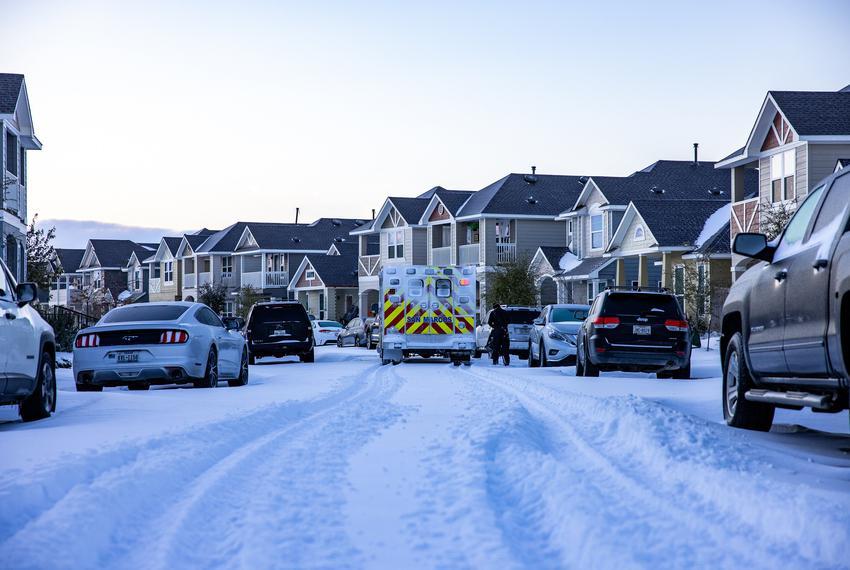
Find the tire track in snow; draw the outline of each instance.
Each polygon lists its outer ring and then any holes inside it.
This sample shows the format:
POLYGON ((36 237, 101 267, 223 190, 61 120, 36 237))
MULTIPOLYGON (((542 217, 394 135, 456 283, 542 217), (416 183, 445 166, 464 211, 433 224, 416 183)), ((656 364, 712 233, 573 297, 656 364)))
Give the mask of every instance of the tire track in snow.
POLYGON ((175 503, 152 525, 153 533, 135 553, 145 553, 119 561, 118 566, 164 568, 179 566, 202 567, 262 567, 276 564, 299 567, 350 566, 360 555, 349 543, 342 516, 348 457, 386 427, 399 419, 403 413, 388 401, 402 384, 393 368, 384 367, 372 372, 364 383, 366 389, 297 423, 273 432, 222 460, 198 478, 184 497, 175 503))
POLYGON ((683 549, 681 554, 692 562, 703 563, 712 556, 721 564, 764 566, 827 564, 841 564, 846 561, 849 514, 834 502, 847 504, 846 497, 811 489, 801 499, 798 487, 765 479, 773 465, 750 454, 741 457, 727 439, 742 435, 724 431, 723 427, 696 420, 678 412, 633 396, 603 399, 581 394, 559 392, 508 376, 503 372, 489 371, 485 374, 469 373, 511 395, 534 415, 557 427, 562 437, 626 494, 678 522, 674 541, 684 529, 692 545, 703 550, 697 559, 683 549), (800 541, 800 534, 807 531, 812 541, 800 541), (787 545, 804 543, 802 552, 787 545))
MULTIPOLYGON (((0 518, 0 551, 19 568, 67 567, 74 568, 110 565, 137 545, 140 537, 155 530, 148 526, 166 507, 179 498, 208 470, 254 442, 268 438, 269 430, 284 431, 308 421, 327 410, 341 407, 370 389, 359 374, 340 379, 338 390, 311 400, 276 404, 242 416, 237 415, 196 425, 192 429, 164 435, 132 445, 127 445, 96 455, 88 454, 63 463, 56 471, 69 474, 70 483, 62 482, 62 476, 52 470, 43 474, 42 486, 36 481, 8 481, 0 491, 6 515, 0 518), (74 540, 79 533, 85 533, 86 541, 74 540)), ((148 557, 140 566, 147 567, 151 561, 148 557)))

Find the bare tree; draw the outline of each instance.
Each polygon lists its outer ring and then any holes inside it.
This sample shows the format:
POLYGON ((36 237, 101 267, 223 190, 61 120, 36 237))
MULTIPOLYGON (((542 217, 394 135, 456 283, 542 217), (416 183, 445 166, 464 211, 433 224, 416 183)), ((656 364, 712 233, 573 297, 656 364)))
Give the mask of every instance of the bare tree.
POLYGON ((783 201, 773 202, 762 201, 761 205, 760 230, 767 236, 768 240, 772 240, 781 234, 796 211, 797 204, 796 199, 783 201))

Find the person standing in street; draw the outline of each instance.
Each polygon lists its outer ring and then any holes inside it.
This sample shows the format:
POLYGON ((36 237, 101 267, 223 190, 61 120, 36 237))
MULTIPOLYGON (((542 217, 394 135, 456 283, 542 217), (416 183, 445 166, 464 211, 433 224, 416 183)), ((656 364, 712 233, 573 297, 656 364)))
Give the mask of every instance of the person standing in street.
POLYGON ((510 360, 509 350, 510 344, 508 329, 509 320, 507 312, 498 303, 494 303, 492 311, 488 320, 488 324, 491 328, 490 340, 491 354, 493 365, 497 365, 500 355, 502 358, 505 366, 509 366, 510 360))

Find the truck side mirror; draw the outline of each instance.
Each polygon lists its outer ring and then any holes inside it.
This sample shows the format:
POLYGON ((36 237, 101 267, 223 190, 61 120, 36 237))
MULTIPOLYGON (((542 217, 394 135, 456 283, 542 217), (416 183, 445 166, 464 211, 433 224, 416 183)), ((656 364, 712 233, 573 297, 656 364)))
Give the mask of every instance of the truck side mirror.
POLYGON ((21 283, 16 286, 15 292, 17 300, 17 304, 22 307, 34 301, 37 297, 37 286, 33 283, 21 283))
POLYGON ((740 233, 736 235, 733 247, 733 252, 737 254, 752 258, 760 259, 771 263, 775 249, 767 243, 767 238, 764 234, 754 233, 740 233))

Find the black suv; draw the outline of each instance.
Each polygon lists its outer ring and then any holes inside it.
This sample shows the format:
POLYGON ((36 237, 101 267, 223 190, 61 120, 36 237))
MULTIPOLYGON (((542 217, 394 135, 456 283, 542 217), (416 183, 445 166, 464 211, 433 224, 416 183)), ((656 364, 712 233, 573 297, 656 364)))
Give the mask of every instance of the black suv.
POLYGON ((289 355, 298 355, 301 362, 314 362, 314 343, 312 325, 305 308, 297 301, 256 303, 250 310, 245 328, 249 354, 249 363, 254 364, 257 358, 272 356, 280 358, 289 355))
POLYGON ((654 291, 609 289, 600 293, 595 299, 588 315, 578 332, 576 374, 580 376, 598 376, 599 372, 612 370, 656 372, 659 377, 690 378, 691 339, 689 326, 675 296, 665 290, 654 291))
POLYGON ((820 412, 837 412, 848 408, 848 365, 850 357, 850 171, 845 169, 827 178, 809 193, 779 237, 769 242, 763 234, 739 233, 733 245, 733 252, 758 260, 732 286, 723 307, 721 349, 723 368, 723 409, 727 425, 765 431, 770 429, 776 407, 799 410, 806 406, 820 412))

